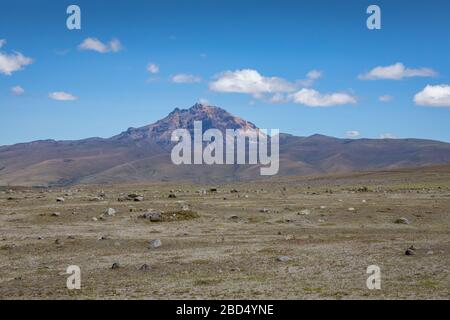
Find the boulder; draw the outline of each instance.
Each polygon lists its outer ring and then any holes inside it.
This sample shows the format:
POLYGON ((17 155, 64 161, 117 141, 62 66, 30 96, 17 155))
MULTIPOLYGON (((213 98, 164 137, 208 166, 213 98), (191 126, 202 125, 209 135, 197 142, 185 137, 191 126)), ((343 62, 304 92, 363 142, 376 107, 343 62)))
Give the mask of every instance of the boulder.
POLYGON ((108 208, 105 213, 106 215, 111 216, 115 216, 116 212, 116 210, 112 208, 108 208))
POLYGON ((396 224, 404 224, 408 225, 410 224, 409 220, 403 217, 397 219, 393 222, 396 224))
POLYGON ((279 262, 287 262, 291 260, 291 258, 287 256, 280 256, 275 259, 279 262))
POLYGON ((162 243, 160 239, 154 239, 149 242, 149 245, 150 249, 154 249, 158 248, 162 246, 162 243))

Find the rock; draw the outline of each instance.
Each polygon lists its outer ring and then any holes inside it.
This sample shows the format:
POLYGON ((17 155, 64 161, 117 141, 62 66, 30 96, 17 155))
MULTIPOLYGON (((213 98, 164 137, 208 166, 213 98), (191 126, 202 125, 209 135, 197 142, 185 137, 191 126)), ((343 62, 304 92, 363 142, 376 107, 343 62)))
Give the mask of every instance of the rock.
POLYGON ((42 236, 38 236, 37 240, 38 239, 39 240, 43 240, 44 238, 42 236))
POLYGON ((120 268, 120 264, 117 262, 116 262, 112 264, 111 269, 115 270, 113 269, 119 269, 120 268))
POLYGON ((264 213, 269 213, 269 210, 265 208, 263 208, 259 210, 259 212, 264 213))
POLYGON ((56 197, 56 202, 65 202, 65 199, 62 197, 58 197, 57 199, 56 197))
POLYGON ((93 196, 95 197, 91 197, 90 196, 89 201, 95 202, 93 201, 103 201, 104 199, 104 198, 97 196, 93 196))
POLYGON ((237 193, 240 192, 236 189, 232 189, 231 188, 230 193, 237 193))
POLYGON ((53 217, 57 217, 61 216, 61 213, 57 212, 55 212, 50 215, 53 217))
POLYGON ((147 219, 151 221, 152 222, 160 222, 164 219, 162 219, 162 214, 159 212, 147 212, 139 216, 139 218, 147 219))
POLYGON ((428 252, 427 250, 427 255, 433 255, 434 253, 434 251, 430 250, 428 252))
POLYGON ((144 200, 144 196, 140 194, 135 193, 131 193, 124 199, 127 200, 142 201, 144 200))
POLYGON ((409 256, 414 255, 415 255, 416 247, 415 249, 414 245, 412 245, 405 251, 405 255, 409 256))
POLYGON ((351 207, 347 209, 349 210, 347 211, 355 211, 355 208, 351 207))
POLYGON ((291 260, 291 258, 287 256, 280 256, 275 259, 279 262, 286 262, 291 260))
POLYGON ((306 209, 302 210, 297 214, 300 215, 309 215, 311 213, 310 210, 306 209))
POLYGON ((214 193, 218 192, 218 189, 216 188, 210 188, 210 190, 208 190, 212 193, 214 193))
POLYGON ((231 220, 237 220, 240 218, 236 215, 233 215, 228 218, 231 220))
POLYGON ((141 271, 146 271, 150 270, 150 266, 146 264, 144 264, 138 269, 141 271))
POLYGON ((62 245, 63 244, 61 240, 60 239, 56 239, 55 242, 55 244, 60 245, 62 245))
POLYGON ((105 213, 106 214, 109 216, 115 216, 116 212, 116 210, 112 208, 108 208, 105 213))
POLYGON ((328 207, 324 206, 320 206, 320 209, 326 209, 328 207))
POLYGON ((76 238, 74 236, 70 235, 66 238, 70 240, 74 240, 76 238))
POLYGON ((162 243, 160 239, 154 239, 149 242, 149 245, 151 249, 155 249, 161 247, 162 245, 162 243))
POLYGON ((94 218, 93 216, 92 221, 98 221, 98 220, 95 216, 94 218))
POLYGON ((190 211, 190 209, 189 205, 183 205, 181 209, 183 211, 190 211))
POLYGON ((168 198, 176 198, 176 195, 172 193, 170 194, 169 194, 168 198))
POLYGON ((410 224, 409 220, 403 217, 397 219, 393 222, 396 224, 404 224, 408 225, 410 224))
POLYGON ((100 237, 99 236, 98 240, 109 240, 110 238, 111 237, 105 235, 100 237))

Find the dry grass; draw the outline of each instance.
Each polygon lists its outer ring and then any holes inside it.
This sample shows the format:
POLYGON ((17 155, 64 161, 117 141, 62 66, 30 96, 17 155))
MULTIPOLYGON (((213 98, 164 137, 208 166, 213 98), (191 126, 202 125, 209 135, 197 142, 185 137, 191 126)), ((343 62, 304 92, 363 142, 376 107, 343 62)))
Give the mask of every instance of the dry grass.
POLYGON ((279 180, 216 186, 219 192, 203 194, 195 192, 200 189, 208 190, 211 186, 165 183, 141 185, 77 186, 65 189, 20 189, 0 192, 0 298, 87 299, 313 299, 432 299, 449 299, 450 231, 450 172, 415 171, 279 180), (66 267, 74 264, 82 269, 82 288, 79 292, 66 290, 66 267), (382 290, 371 291, 366 288, 366 267, 372 264, 380 265, 382 272, 382 290), (145 195, 142 202, 117 202, 118 194, 136 192, 145 195), (137 217, 148 210, 163 212, 163 222, 154 223, 137 217), (162 247, 149 250, 148 241, 161 238, 162 247), (404 252, 411 244, 417 248, 415 256, 405 256, 404 252), (117 214, 100 219, 107 208, 115 208, 117 214), (399 216, 410 220, 410 225, 393 223, 399 216), (92 197, 104 192, 105 200, 91 201, 92 197), (277 262, 279 256, 291 257, 288 262, 277 262), (110 269, 113 262, 119 262, 121 267, 115 270, 110 269), (151 267, 146 271, 138 270, 144 263, 151 267), (65 197, 65 203, 56 203, 56 197, 65 197), (298 214, 305 209, 311 212, 307 215, 298 214), (176 194, 176 198, 167 198, 170 193, 176 194))

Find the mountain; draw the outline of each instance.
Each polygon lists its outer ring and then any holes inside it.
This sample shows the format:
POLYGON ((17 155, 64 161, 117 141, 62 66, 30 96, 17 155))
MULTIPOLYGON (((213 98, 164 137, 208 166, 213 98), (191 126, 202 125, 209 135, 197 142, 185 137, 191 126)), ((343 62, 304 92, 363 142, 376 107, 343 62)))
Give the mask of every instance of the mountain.
MULTIPOLYGON (((258 165, 173 165, 169 155, 173 144, 170 140, 172 131, 182 127, 192 132, 194 121, 202 121, 203 130, 214 128, 224 131, 228 129, 258 129, 254 124, 232 115, 218 107, 197 104, 189 109, 175 109, 165 118, 153 124, 139 128, 131 128, 109 139, 95 138, 73 141, 63 141, 45 140, 0 147, 0 185, 46 186, 53 185, 67 185, 77 183, 106 183, 181 180, 200 182, 221 182, 261 178, 258 165)), ((280 168, 279 175, 284 176, 399 168, 450 163, 450 144, 437 141, 414 139, 341 139, 319 135, 300 137, 280 133, 280 168)))

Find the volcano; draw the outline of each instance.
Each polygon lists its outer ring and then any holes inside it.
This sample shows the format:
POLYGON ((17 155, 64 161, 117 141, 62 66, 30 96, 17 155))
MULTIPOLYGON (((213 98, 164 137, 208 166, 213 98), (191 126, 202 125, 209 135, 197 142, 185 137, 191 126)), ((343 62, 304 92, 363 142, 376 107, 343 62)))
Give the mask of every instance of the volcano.
MULTIPOLYGON (((170 152, 172 147, 171 136, 173 130, 181 128, 193 131, 195 121, 202 121, 203 130, 214 128, 223 131, 227 129, 258 129, 253 123, 232 115, 222 108, 201 104, 196 104, 188 109, 175 109, 166 117, 152 124, 138 128, 131 128, 111 138, 94 138, 72 141, 45 140, 0 147, 0 185, 23 186, 60 186, 80 183, 93 184, 100 184, 157 181, 185 181, 215 183, 257 179, 261 178, 259 165, 176 165, 171 163, 170 152)), ((442 164, 450 164, 450 144, 438 141, 415 139, 340 139, 317 134, 309 137, 300 137, 287 134, 280 134, 280 176, 320 174, 325 173, 379 170, 442 164)))

